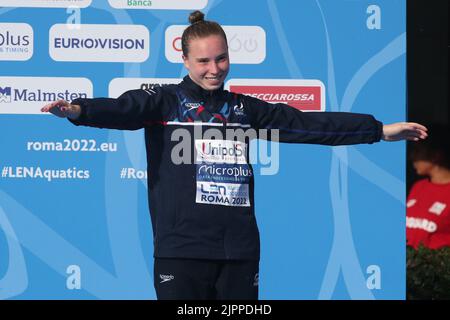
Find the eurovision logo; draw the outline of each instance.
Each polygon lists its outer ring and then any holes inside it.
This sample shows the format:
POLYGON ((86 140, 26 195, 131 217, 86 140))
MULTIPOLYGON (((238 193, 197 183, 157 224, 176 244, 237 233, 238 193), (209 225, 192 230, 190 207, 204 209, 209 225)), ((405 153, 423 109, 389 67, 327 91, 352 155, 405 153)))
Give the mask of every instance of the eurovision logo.
POLYGON ((300 79, 296 80, 286 79, 231 79, 225 84, 225 88, 229 91, 246 95, 251 96, 270 103, 280 103, 287 104, 302 111, 325 111, 325 85, 319 80, 308 80, 300 79))
POLYGON ((150 44, 150 36, 149 31, 144 25, 133 25, 81 24, 79 28, 69 28, 67 24, 56 24, 51 27, 49 34, 49 46, 50 56, 56 61, 106 62, 143 62, 147 60, 149 56, 150 44))

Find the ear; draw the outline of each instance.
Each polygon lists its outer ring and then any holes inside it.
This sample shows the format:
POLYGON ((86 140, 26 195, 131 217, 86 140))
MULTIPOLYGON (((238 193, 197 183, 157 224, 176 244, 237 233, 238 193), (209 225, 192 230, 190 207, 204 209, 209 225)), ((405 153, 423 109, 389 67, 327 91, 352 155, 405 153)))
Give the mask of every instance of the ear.
POLYGON ((182 57, 185 68, 189 70, 189 63, 188 58, 184 55, 182 55, 182 57))

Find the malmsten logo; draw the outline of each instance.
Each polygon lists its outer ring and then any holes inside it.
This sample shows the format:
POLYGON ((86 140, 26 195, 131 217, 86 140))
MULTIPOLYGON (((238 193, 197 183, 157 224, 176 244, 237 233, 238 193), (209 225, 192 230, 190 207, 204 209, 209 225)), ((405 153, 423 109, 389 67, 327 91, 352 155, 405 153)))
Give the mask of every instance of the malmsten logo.
POLYGON ((93 90, 92 82, 86 78, 60 77, 19 77, 9 76, 7 77, 0 77, 0 114, 32 114, 47 115, 40 111, 43 105, 50 102, 62 99, 69 101, 79 98, 91 98, 93 90))
POLYGON ((26 89, 14 89, 10 87, 0 87, 0 103, 4 102, 9 103, 13 101, 22 101, 26 102, 30 101, 37 102, 49 102, 57 100, 62 99, 69 101, 73 100, 77 98, 86 98, 88 97, 86 93, 78 93, 70 92, 66 89, 65 91, 61 92, 52 92, 44 91, 40 89, 33 91, 26 89))

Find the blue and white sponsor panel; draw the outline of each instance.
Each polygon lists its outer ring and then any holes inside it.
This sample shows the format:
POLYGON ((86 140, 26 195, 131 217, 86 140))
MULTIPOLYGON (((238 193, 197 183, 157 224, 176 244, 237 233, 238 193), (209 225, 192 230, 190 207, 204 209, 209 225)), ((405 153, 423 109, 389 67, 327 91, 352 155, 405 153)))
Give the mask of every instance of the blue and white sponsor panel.
MULTIPOLYGON (((224 88, 274 103, 283 103, 307 112, 354 112, 371 114, 384 123, 405 121, 406 35, 406 0, 343 1, 333 0, 268 1, 210 0, 93 1, 89 0, 0 0, 0 299, 156 299, 153 283, 153 237, 147 198, 147 162, 143 130, 120 131, 79 126, 39 111, 46 104, 59 99, 102 97, 116 98, 128 90, 153 88, 179 82, 187 73, 182 62, 181 34, 186 26, 188 12, 198 9, 203 10, 207 18, 221 23, 226 31, 232 66, 224 88)), ((248 151, 244 143, 210 136, 195 136, 195 149, 196 203, 210 204, 211 210, 254 205, 261 239, 261 260, 259 278, 259 299, 405 299, 405 224, 433 228, 429 223, 405 219, 405 146, 404 142, 334 147, 312 145, 251 143, 248 151), (250 183, 252 176, 256 180, 253 204, 250 183), (258 154, 257 161, 249 161, 253 154, 258 154)), ((229 106, 236 123, 245 118, 244 105, 229 106)), ((201 131, 198 123, 178 121, 168 124, 201 131)), ((186 109, 198 109, 199 105, 189 100, 186 109)), ((210 127, 217 131, 223 124, 210 122, 210 127)), ((227 124, 249 128, 249 122, 227 124)))
POLYGON ((34 44, 34 33, 31 25, 24 23, 0 23, 0 61, 22 61, 29 60, 33 56, 34 44))
POLYGON ((51 77, 0 77, 0 114, 35 114, 44 115, 40 110, 43 105, 61 99, 71 101, 77 98, 93 98, 93 87, 92 83, 89 79, 83 78, 51 77))

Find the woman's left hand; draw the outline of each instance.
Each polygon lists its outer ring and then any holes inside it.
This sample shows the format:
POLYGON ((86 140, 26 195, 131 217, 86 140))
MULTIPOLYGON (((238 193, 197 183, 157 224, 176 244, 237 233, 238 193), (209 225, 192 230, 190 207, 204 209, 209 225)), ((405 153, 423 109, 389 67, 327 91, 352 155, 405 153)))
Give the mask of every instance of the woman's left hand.
POLYGON ((398 122, 400 123, 395 123, 387 125, 383 125, 382 140, 389 141, 398 141, 402 140, 417 141, 425 139, 429 136, 427 133, 428 129, 424 126, 417 123, 409 122, 398 122))

